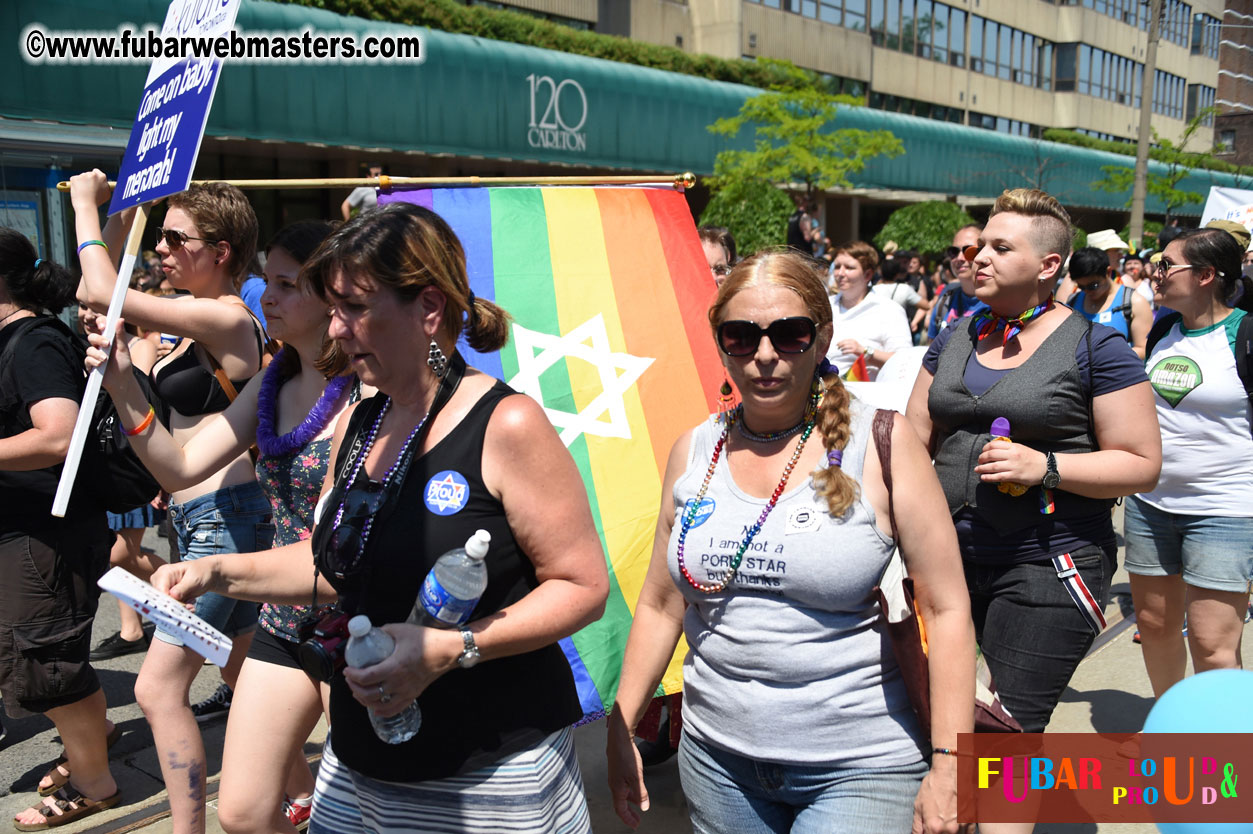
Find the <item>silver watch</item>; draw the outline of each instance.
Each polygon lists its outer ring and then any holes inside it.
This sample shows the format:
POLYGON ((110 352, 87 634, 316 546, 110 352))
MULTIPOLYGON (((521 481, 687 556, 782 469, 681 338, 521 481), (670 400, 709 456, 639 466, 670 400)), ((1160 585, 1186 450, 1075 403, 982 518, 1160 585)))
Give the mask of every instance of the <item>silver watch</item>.
POLYGON ((457 665, 464 669, 470 669, 477 664, 482 657, 474 639, 474 635, 468 628, 462 627, 460 633, 463 640, 464 649, 457 659, 457 665))

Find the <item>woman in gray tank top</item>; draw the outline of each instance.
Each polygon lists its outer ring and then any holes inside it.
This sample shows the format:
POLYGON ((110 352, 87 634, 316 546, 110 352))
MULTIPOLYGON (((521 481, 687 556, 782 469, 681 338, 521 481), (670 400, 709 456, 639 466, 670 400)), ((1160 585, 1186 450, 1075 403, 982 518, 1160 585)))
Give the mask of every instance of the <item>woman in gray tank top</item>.
POLYGON ((972 730, 974 638, 952 528, 946 519, 942 493, 923 449, 902 417, 891 430, 895 515, 931 643, 932 737, 922 738, 872 594, 892 551, 887 491, 870 430, 873 411, 852 400, 825 357, 832 330, 831 308, 812 260, 793 253, 761 253, 733 268, 709 313, 727 374, 741 391, 742 406, 704 422, 678 439, 669 457, 652 561, 636 610, 609 732, 609 771, 616 812, 634 828, 648 799, 632 735, 682 635, 686 637, 684 725, 678 760, 693 826, 697 832, 908 832, 917 816, 927 832, 956 831, 956 734, 972 730))

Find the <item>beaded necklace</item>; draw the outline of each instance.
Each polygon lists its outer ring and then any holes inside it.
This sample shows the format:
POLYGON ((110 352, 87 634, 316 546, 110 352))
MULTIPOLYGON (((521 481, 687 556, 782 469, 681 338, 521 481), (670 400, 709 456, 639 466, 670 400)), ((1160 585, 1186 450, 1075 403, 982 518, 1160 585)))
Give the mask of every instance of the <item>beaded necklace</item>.
POLYGON ((733 423, 737 422, 738 411, 731 414, 715 448, 702 485, 695 499, 689 503, 682 519, 677 549, 677 559, 680 572, 691 586, 702 593, 711 594, 720 592, 726 588, 734 578, 748 548, 785 489, 789 478, 801 455, 806 442, 817 424, 812 415, 805 421, 803 431, 791 458, 785 467, 780 481, 758 519, 749 530, 747 536, 738 548, 727 576, 719 584, 704 584, 697 581, 686 568, 684 558, 685 540, 710 484, 712 477, 733 423))
MULTIPOLYGON (((382 422, 393 401, 388 397, 380 411, 358 456, 337 512, 332 529, 337 529, 341 523, 344 512, 348 490, 355 482, 373 445, 382 422)), ((415 438, 419 435, 430 415, 429 410, 409 434, 392 465, 386 472, 382 480, 382 491, 384 495, 397 469, 406 458, 406 454, 415 438)), ((373 522, 374 516, 372 512, 367 518, 362 528, 359 554, 364 552, 373 522)))
POLYGON ((289 348, 283 347, 267 367, 258 395, 258 424, 257 433, 258 449, 267 457, 285 456, 303 448, 328 425, 340 396, 351 380, 351 375, 338 376, 330 380, 304 420, 291 431, 281 436, 276 436, 275 429, 277 414, 277 393, 280 386, 280 359, 289 348))
POLYGON ((746 426, 742 411, 743 406, 739 405, 736 410, 736 427, 740 435, 750 441, 758 443, 768 443, 789 437, 799 432, 805 427, 807 420, 803 419, 792 427, 776 432, 757 433, 746 426))

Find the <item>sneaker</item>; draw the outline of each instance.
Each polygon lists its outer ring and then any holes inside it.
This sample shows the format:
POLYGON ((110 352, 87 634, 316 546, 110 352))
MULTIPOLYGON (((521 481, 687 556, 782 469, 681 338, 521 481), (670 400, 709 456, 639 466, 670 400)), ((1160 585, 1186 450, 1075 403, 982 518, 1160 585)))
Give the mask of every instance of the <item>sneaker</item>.
POLYGON ((227 716, 232 702, 233 690, 223 682, 210 697, 198 703, 192 705, 191 709, 197 722, 204 722, 227 716))
POLYGON ((121 633, 117 632, 103 640, 89 652, 89 661, 94 662, 102 661, 132 654, 145 652, 150 644, 154 627, 149 624, 145 624, 141 638, 133 641, 122 638, 121 633))
POLYGON ((1135 629, 1132 639, 1134 644, 1141 644, 1141 635, 1139 629, 1135 629))
POLYGON ((1249 623, 1253 618, 1253 603, 1250 603, 1246 610, 1246 614, 1244 618, 1244 623, 1249 623))
POLYGON ((298 800, 285 800, 283 810, 289 821, 298 831, 303 831, 308 828, 311 815, 311 809, 312 797, 308 797, 298 800))

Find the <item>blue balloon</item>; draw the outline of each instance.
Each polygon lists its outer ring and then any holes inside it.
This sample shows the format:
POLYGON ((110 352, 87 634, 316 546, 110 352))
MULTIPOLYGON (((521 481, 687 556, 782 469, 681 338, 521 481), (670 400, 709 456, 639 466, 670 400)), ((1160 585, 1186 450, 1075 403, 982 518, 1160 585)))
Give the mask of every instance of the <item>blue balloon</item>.
MULTIPOLYGON (((1228 669, 1204 672, 1185 679, 1172 687, 1159 698, 1151 710, 1143 729, 1144 733, 1253 733, 1253 671, 1228 669)), ((1239 823, 1161 823, 1156 824, 1161 834, 1253 834, 1253 822, 1239 823)))

